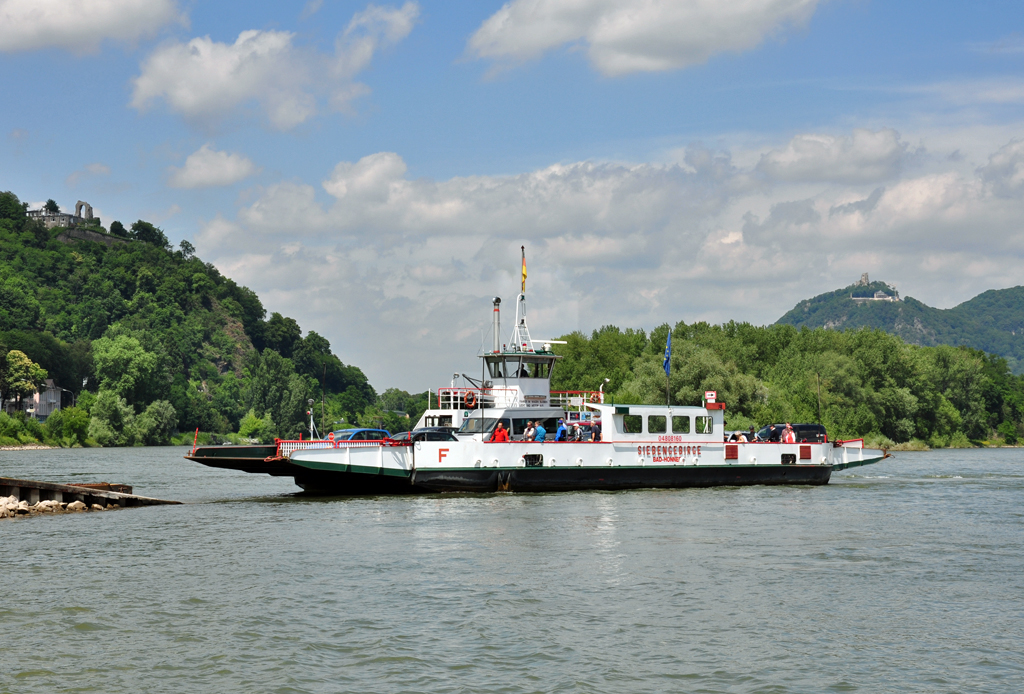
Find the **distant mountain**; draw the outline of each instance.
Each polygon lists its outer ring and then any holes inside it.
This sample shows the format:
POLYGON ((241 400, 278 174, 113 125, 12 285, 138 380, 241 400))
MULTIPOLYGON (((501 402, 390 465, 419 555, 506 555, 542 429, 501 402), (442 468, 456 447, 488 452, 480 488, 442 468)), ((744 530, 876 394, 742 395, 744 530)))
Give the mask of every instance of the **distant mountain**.
POLYGON ((811 328, 820 327, 843 330, 865 327, 879 329, 898 336, 909 343, 930 346, 941 344, 971 347, 1005 357, 1014 374, 1024 373, 1024 287, 987 291, 951 309, 936 309, 908 296, 902 300, 892 286, 882 282, 867 282, 866 274, 859 283, 802 301, 779 319, 776 323, 811 328))

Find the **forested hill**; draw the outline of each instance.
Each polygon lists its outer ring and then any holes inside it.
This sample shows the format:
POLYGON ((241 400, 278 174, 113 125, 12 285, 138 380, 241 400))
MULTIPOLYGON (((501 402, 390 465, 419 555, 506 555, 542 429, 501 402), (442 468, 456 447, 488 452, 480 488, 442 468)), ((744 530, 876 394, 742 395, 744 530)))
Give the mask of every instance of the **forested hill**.
POLYGON ((726 403, 726 428, 739 429, 789 421, 823 423, 832 438, 865 438, 876 445, 909 444, 918 448, 921 441, 932 447, 964 446, 984 440, 1014 443, 1024 432, 1024 377, 1011 375, 1004 359, 965 347, 909 345, 898 337, 879 330, 798 329, 790 325, 757 326, 732 322, 719 326, 706 323, 663 325, 650 332, 607 326, 588 335, 578 332, 563 336, 566 344, 553 347, 563 357, 553 371, 553 388, 563 390, 596 390, 605 380, 606 402, 664 404, 667 394, 673 405, 699 405, 706 389, 718 391, 720 401, 726 403), (668 379, 662 365, 669 329, 672 333, 671 369, 668 379))
POLYGON ((1024 373, 1024 287, 987 291, 951 309, 936 309, 910 297, 895 302, 883 301, 854 302, 851 298, 872 296, 878 290, 898 297, 894 289, 881 281, 865 285, 857 284, 803 301, 781 317, 777 323, 799 327, 840 329, 874 328, 896 335, 910 344, 967 346, 1004 357, 1014 374, 1024 373))
POLYGON ((307 399, 316 400, 315 415, 328 427, 341 420, 351 423, 374 415, 378 397, 359 368, 342 363, 327 340, 311 330, 304 337, 297 321, 274 312, 268 317, 259 297, 200 259, 186 240, 174 250, 161 230, 141 220, 126 228, 118 222, 110 223, 110 234, 94 220, 92 230, 108 243, 60 238, 63 228, 48 229, 26 215, 25 206, 12 192, 0 193, 0 389, 9 402, 14 400, 17 361, 13 355, 24 353, 64 390, 65 411, 41 429, 33 422, 0 414, 0 443, 41 438, 51 442, 114 445, 166 442, 174 431, 237 432, 252 438, 295 437, 308 430, 307 399), (326 392, 326 405, 321 409, 322 387, 326 392))

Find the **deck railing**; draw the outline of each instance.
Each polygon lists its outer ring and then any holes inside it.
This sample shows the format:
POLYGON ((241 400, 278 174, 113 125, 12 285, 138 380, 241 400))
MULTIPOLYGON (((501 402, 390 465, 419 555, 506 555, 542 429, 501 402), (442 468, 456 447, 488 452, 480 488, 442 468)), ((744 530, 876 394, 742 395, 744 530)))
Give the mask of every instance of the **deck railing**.
POLYGON ((344 440, 277 440, 277 457, 287 457, 291 453, 299 450, 357 448, 381 446, 408 446, 412 443, 408 441, 397 441, 390 439, 382 439, 378 440, 358 440, 354 441, 344 440))
POLYGON ((552 406, 568 409, 575 407, 580 408, 590 404, 596 404, 603 403, 603 393, 599 391, 550 391, 550 402, 552 406))
MULTIPOLYGON (((506 407, 529 406, 533 404, 528 397, 525 402, 521 402, 519 390, 515 388, 467 388, 445 387, 436 391, 438 408, 444 410, 466 410, 495 407, 499 402, 506 407)), ((592 404, 603 403, 603 394, 599 391, 549 391, 549 405, 566 409, 575 407, 580 408, 592 404)))

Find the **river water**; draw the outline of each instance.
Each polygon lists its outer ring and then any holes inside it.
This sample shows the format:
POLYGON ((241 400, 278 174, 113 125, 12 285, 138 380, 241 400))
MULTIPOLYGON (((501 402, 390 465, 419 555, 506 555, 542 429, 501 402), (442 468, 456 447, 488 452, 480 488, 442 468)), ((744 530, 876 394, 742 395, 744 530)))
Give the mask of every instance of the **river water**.
POLYGON ((60 481, 106 481, 132 484, 138 494, 185 501, 185 505, 0 521, 0 692, 766 692, 1024 692, 1024 449, 906 453, 879 465, 836 473, 828 487, 762 487, 557 494, 314 499, 298 496, 290 480, 211 469, 183 460, 184 448, 0 452, 0 476, 60 481))

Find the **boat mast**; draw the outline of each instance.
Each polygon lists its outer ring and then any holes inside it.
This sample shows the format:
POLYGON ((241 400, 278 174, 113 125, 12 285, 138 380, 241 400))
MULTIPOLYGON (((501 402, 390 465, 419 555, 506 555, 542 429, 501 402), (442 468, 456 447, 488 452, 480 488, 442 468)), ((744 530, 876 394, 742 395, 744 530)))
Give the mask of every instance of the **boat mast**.
POLYGON ((516 315, 515 323, 510 341, 511 351, 518 352, 533 352, 532 343, 526 321, 525 287, 527 274, 525 258, 525 246, 521 247, 522 255, 522 279, 521 292, 518 296, 517 300, 516 315))

